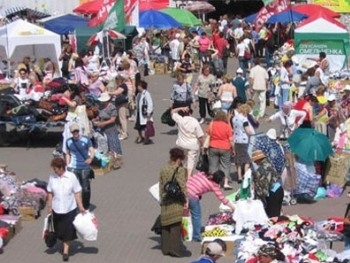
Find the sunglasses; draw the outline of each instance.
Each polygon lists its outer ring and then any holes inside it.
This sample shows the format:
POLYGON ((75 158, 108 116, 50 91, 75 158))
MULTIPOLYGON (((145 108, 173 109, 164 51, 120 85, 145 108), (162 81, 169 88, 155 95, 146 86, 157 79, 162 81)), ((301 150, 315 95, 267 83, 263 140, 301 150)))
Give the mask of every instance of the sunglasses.
POLYGON ((71 132, 73 133, 79 133, 79 130, 75 130, 73 131, 71 132))

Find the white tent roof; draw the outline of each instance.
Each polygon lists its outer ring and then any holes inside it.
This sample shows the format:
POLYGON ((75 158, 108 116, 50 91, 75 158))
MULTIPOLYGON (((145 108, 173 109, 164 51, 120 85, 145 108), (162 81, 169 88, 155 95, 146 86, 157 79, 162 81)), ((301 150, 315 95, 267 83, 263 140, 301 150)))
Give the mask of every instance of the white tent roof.
POLYGON ((332 18, 321 15, 320 16, 316 16, 310 17, 298 25, 299 26, 295 29, 295 33, 347 33, 347 30, 345 26, 338 21, 332 18))

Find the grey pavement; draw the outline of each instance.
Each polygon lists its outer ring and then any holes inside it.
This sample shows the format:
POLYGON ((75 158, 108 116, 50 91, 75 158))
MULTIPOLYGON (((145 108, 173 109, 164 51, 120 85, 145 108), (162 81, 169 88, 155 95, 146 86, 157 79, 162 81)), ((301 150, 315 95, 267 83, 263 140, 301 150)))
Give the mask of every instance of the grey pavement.
MULTIPOLYGON (((175 145, 176 136, 173 129, 160 123, 160 116, 169 104, 168 100, 173 79, 166 75, 156 75, 147 77, 149 88, 155 103, 155 109, 154 116, 156 132, 153 145, 137 145, 133 142, 136 137, 136 132, 133 128, 134 122, 128 122, 129 138, 122 142, 124 154, 124 166, 119 170, 113 171, 104 176, 97 177, 92 183, 92 203, 95 207, 94 211, 99 221, 99 236, 97 241, 93 242, 78 240, 72 244, 72 255, 69 262, 103 263, 122 262, 128 262, 132 263, 145 262, 183 263, 192 261, 200 256, 200 243, 185 243, 192 256, 178 259, 163 256, 159 248, 159 237, 149 230, 160 211, 159 205, 154 201, 148 192, 148 188, 158 180, 160 169, 168 162, 168 150, 175 145)), ((16 171, 18 181, 23 181, 35 178, 46 180, 51 171, 49 164, 52 157, 53 146, 59 137, 59 132, 56 136, 51 134, 39 139, 34 139, 28 149, 26 144, 0 148, 0 163, 7 163, 10 171, 16 171)), ((22 231, 11 240, 4 248, 4 254, 0 255, 1 262, 16 263, 48 263, 61 262, 61 255, 54 249, 47 249, 41 237, 43 221, 43 216, 36 220, 24 222, 22 231)), ((343 216, 348 199, 345 194, 339 199, 328 199, 309 205, 284 206, 284 213, 288 215, 296 214, 316 220, 320 220, 332 216, 343 216)), ((218 211, 219 202, 213 194, 207 194, 202 200, 202 225, 206 223, 209 215, 218 211)), ((233 73, 235 69, 233 58, 229 64, 229 72, 233 73)), ((233 258, 222 258, 219 262, 233 262, 233 258)), ((262 123, 260 130, 265 131, 269 128, 266 124, 262 123)), ((342 249, 342 243, 334 245, 337 250, 342 249)), ((270 107, 268 115, 275 111, 270 107)), ((238 184, 234 184, 235 191, 238 184)), ((196 117, 199 111, 195 110, 196 117)), ((47 214, 45 209, 42 214, 47 214)), ((232 193, 226 190, 226 194, 232 193)))

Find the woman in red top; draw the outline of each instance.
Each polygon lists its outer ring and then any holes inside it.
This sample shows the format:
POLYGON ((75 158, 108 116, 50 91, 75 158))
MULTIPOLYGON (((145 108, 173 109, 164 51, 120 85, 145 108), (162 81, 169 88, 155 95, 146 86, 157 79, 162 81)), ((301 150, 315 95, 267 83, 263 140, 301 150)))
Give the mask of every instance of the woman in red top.
POLYGON ((234 153, 234 145, 233 134, 231 126, 228 122, 226 114, 222 111, 218 111, 215 116, 213 120, 209 125, 206 132, 210 137, 208 154, 209 160, 209 173, 212 174, 219 170, 223 171, 225 174, 224 189, 232 189, 228 182, 229 181, 231 161, 231 154, 234 153))
MULTIPOLYGON (((313 125, 314 113, 313 106, 315 102, 318 102, 317 98, 314 96, 310 95, 306 95, 303 99, 299 100, 294 106, 294 109, 297 110, 305 111, 306 112, 306 116, 303 122, 300 126, 300 128, 311 128, 315 125, 313 125)), ((298 121, 298 119, 295 120, 298 121)))

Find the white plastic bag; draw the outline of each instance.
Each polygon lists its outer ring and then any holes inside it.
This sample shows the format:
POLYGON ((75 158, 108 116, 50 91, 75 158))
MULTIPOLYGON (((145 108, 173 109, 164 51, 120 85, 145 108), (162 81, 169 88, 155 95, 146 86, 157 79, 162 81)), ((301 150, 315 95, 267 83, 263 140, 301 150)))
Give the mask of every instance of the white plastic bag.
POLYGON ((193 233, 193 228, 191 216, 187 210, 182 217, 181 232, 182 236, 184 241, 192 241, 193 233))
POLYGON ((96 241, 97 239, 98 232, 97 223, 97 219, 94 214, 88 211, 84 214, 80 213, 76 216, 73 222, 74 227, 75 227, 77 232, 84 240, 91 241, 96 241))
POLYGON ((155 183, 157 184, 152 185, 149 189, 150 194, 154 197, 153 198, 159 202, 160 202, 159 189, 159 182, 155 183))
POLYGON ((45 217, 44 221, 44 225, 42 233, 42 237, 44 240, 45 235, 49 228, 49 218, 51 215, 51 213, 50 213, 45 217))

